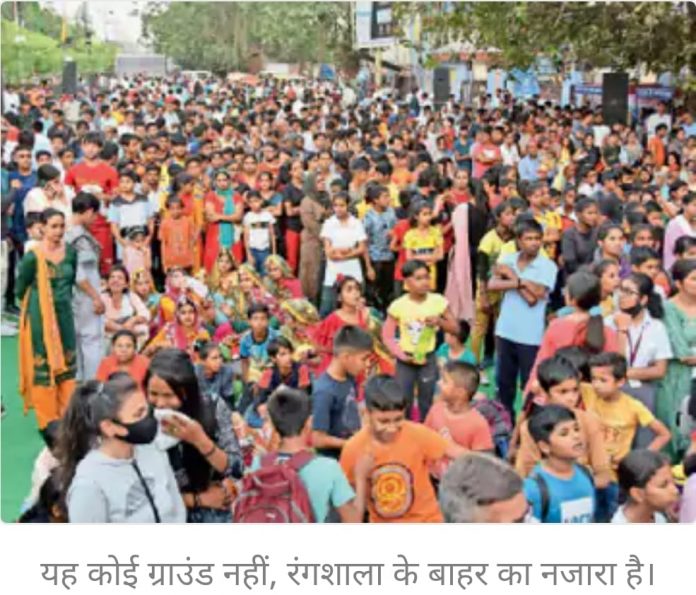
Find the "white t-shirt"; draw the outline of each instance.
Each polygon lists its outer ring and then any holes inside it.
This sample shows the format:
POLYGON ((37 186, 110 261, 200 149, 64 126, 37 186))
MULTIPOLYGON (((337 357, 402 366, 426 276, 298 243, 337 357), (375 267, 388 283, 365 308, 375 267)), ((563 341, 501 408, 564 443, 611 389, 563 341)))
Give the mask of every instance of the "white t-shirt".
POLYGON ((249 232, 249 247, 258 250, 267 250, 270 246, 270 237, 271 229, 275 221, 275 217, 267 211, 262 211, 255 213, 250 211, 245 214, 243 221, 243 228, 249 232))
MULTIPOLYGON (((626 524, 631 522, 625 517, 624 506, 618 508, 611 521, 612 524, 626 524)), ((666 523, 668 522, 665 516, 659 512, 655 512, 653 516, 654 523, 666 523)))
MULTIPOLYGON (((329 240, 333 248, 355 248, 359 243, 368 240, 362 222, 351 215, 344 223, 339 221, 336 216, 332 216, 323 224, 320 236, 323 240, 329 240)), ((359 258, 353 258, 348 260, 335 261, 327 259, 324 281, 324 286, 331 286, 335 283, 336 277, 340 274, 353 277, 360 282, 364 281, 359 258)))

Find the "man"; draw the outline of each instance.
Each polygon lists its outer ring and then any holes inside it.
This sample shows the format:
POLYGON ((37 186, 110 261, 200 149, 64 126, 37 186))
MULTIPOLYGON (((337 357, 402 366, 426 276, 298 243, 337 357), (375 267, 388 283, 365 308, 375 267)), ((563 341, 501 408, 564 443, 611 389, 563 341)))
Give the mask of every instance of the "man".
POLYGON ((453 523, 517 523, 526 521, 529 509, 523 490, 523 482, 509 464, 488 454, 471 452, 461 456, 451 463, 442 480, 440 487, 440 506, 446 522, 453 523))
POLYGON ((541 165, 541 161, 538 155, 538 146, 536 140, 530 140, 527 146, 527 154, 519 163, 518 168, 519 176, 521 181, 535 181, 539 179, 539 175, 538 172, 541 165))
POLYGON ((650 115, 645 122, 645 126, 648 137, 649 140, 657 134, 657 127, 660 125, 665 125, 667 130, 671 130, 672 126, 672 116, 667 111, 667 106, 664 101, 660 101, 657 106, 657 111, 650 115))

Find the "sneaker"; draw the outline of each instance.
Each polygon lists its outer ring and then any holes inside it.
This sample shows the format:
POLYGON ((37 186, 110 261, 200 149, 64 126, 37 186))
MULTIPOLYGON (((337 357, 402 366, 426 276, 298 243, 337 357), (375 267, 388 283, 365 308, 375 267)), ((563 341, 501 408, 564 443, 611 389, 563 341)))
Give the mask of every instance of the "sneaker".
POLYGON ((490 381, 485 370, 481 370, 480 373, 480 384, 483 385, 488 386, 490 383, 490 381))
POLYGON ((7 322, 3 321, 0 326, 0 335, 4 337, 13 337, 17 335, 18 331, 17 327, 7 322))

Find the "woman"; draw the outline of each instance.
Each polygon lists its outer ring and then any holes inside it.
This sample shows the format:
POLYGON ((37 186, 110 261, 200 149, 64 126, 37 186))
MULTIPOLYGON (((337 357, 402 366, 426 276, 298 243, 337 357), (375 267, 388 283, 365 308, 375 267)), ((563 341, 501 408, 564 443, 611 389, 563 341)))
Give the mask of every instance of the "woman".
POLYGON ((528 390, 536 389, 536 368, 540 362, 552 356, 561 348, 572 346, 580 346, 589 354, 593 355, 602 352, 617 352, 619 347, 616 331, 605 326, 600 310, 601 288, 600 279, 592 273, 579 271, 569 276, 566 286, 566 303, 572 310, 570 314, 552 320, 545 332, 542 339, 528 385, 528 390))
POLYGON ((622 146, 620 154, 620 160, 622 165, 631 167, 635 164, 639 162, 643 154, 643 148, 638 139, 636 132, 632 131, 628 133, 626 142, 622 146))
POLYGON ((659 387, 657 401, 657 416, 672 431, 672 440, 669 448, 673 459, 677 460, 689 445, 688 437, 677 423, 680 411, 683 415, 683 401, 691 395, 696 395, 696 260, 680 260, 674 265, 672 273, 677 292, 665 305, 664 321, 674 357, 668 360, 667 371, 659 387))
POLYGON ((207 223, 205 240, 204 261, 205 270, 210 274, 219 254, 224 252, 233 251, 235 259, 240 262, 243 257, 240 225, 243 215, 243 202, 231 187, 231 176, 224 170, 219 170, 215 175, 213 192, 207 194, 205 205, 205 216, 207 223))
POLYGON ((23 205, 25 215, 29 213, 41 213, 50 208, 60 211, 66 218, 66 220, 69 224, 72 213, 71 205, 74 194, 71 188, 64 186, 61 180, 61 173, 55 166, 48 164, 44 164, 37 169, 37 186, 28 192, 24 200, 23 205))
POLYGON ((222 249, 218 254, 207 280, 207 285, 210 292, 215 292, 220 290, 221 279, 229 275, 235 276, 238 266, 237 262, 231 250, 222 249))
POLYGON ((320 235, 323 222, 330 214, 330 199, 326 189, 324 176, 319 173, 315 179, 315 185, 303 199, 300 204, 300 215, 302 226, 299 276, 303 294, 311 301, 316 303, 319 298, 322 278, 322 242, 320 235))
POLYGON ((168 270, 165 282, 165 291, 160 298, 157 318, 154 325, 156 331, 161 330, 164 325, 174 320, 177 302, 183 297, 186 297, 198 305, 202 304, 208 293, 207 287, 192 277, 187 277, 184 270, 178 267, 173 267, 168 270))
POLYGON ((201 320, 196 303, 186 297, 182 297, 177 304, 174 321, 166 324, 150 342, 145 349, 146 355, 151 355, 163 347, 175 347, 189 354, 192 359, 196 359, 195 344, 199 341, 209 341, 210 337, 201 320))
POLYGON ((306 361, 315 366, 319 364, 323 358, 317 357, 316 348, 314 342, 315 329, 320 320, 316 307, 306 299, 289 299, 280 304, 283 315, 284 323, 279 332, 292 344, 294 358, 299 361, 306 361))
POLYGON ((149 363, 149 359, 145 356, 137 353, 137 339, 135 335, 132 331, 124 329, 116 332, 112 339, 112 353, 102 360, 97 371, 96 379, 104 382, 108 380, 113 373, 120 372, 124 372, 130 375, 138 384, 141 389, 143 388, 143 382, 149 363))
POLYGON ((273 254, 266 259, 265 265, 266 277, 263 282, 265 287, 279 303, 289 299, 302 298, 303 296, 301 283, 293 274, 291 269, 286 260, 281 256, 273 254))
POLYGON ((130 289, 133 294, 138 296, 146 307, 150 315, 150 320, 153 321, 157 315, 161 295, 157 292, 150 272, 145 269, 139 269, 131 275, 130 289))
POLYGON ((129 290, 129 276, 127 270, 121 265, 115 265, 110 269, 107 279, 106 290, 102 294, 102 301, 105 307, 105 338, 109 343, 116 332, 123 329, 132 331, 137 336, 139 349, 149 339, 149 327, 150 315, 148 309, 137 295, 129 290))
POLYGON ((361 285, 357 280, 351 277, 342 277, 335 283, 335 291, 337 298, 337 308, 316 327, 314 333, 314 342, 322 360, 317 369, 317 374, 321 373, 327 368, 332 356, 333 344, 333 338, 340 329, 347 325, 358 326, 371 333, 375 339, 374 344, 375 364, 381 373, 394 374, 394 362, 389 351, 383 343, 381 337, 381 321, 377 320, 364 305, 364 298, 361 285))
MULTIPOLYGON (((662 320, 664 314, 662 299, 654 290, 654 284, 648 276, 640 273, 633 273, 621 281, 618 292, 618 304, 619 310, 607 323, 619 333, 619 352, 624 354, 628 362, 627 381, 624 391, 642 402, 654 414, 656 410, 656 395, 658 382, 665 376, 668 362, 673 356, 669 338, 662 320)), ((645 448, 652 440, 653 432, 646 428, 639 428, 634 444, 636 448, 645 448)))
POLYGON ((611 260, 619 265, 619 274, 622 279, 630 273, 630 265, 626 257, 624 249, 626 241, 625 234, 621 226, 615 223, 605 222, 598 228, 597 237, 598 248, 595 255, 594 261, 599 262, 606 259, 611 260))
POLYGON ((213 342, 202 342, 196 345, 196 351, 200 362, 195 365, 195 370, 202 396, 214 403, 219 399, 224 399, 230 408, 234 408, 238 395, 241 394, 242 387, 238 386, 237 375, 233 364, 224 363, 221 348, 213 342))
POLYGON ((61 418, 66 409, 75 386, 76 364, 76 339, 72 305, 72 296, 77 264, 77 255, 74 249, 64 242, 65 216, 60 211, 50 208, 41 213, 45 237, 26 253, 20 264, 15 287, 16 295, 21 304, 19 334, 19 354, 20 392, 23 398, 25 410, 34 407, 39 429, 43 430, 49 422, 61 418))
POLYGON ((231 424, 232 411, 222 398, 213 403, 201 396, 198 382, 194 368, 189 356, 179 349, 164 348, 153 357, 145 379, 148 401, 156 408, 172 412, 161 421, 164 432, 181 441, 166 451, 187 510, 188 522, 231 522, 230 508, 234 491, 233 480, 242 478, 243 468, 238 441, 231 424), (177 416, 176 412, 182 413, 185 417, 177 416))
POLYGON ((165 454, 153 444, 157 431, 158 425, 151 408, 135 381, 125 373, 121 373, 107 382, 89 381, 77 389, 62 422, 57 448, 60 464, 61 484, 65 489, 69 521, 80 523, 180 523, 186 521, 185 509, 174 474, 165 454))
POLYGON ((619 276, 620 268, 614 259, 604 259, 593 266, 593 272, 600 278, 601 296, 600 306, 603 317, 607 317, 614 313, 615 309, 616 293, 620 283, 620 278, 619 276))

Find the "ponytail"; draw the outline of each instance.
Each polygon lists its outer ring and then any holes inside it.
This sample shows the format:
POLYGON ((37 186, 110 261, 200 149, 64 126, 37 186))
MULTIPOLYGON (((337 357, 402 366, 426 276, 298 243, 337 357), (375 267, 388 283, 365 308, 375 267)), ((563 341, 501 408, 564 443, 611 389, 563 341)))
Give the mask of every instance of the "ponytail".
POLYGON ((588 322, 587 327, 585 341, 583 347, 592 355, 603 352, 605 345, 604 322, 601 314, 591 316, 588 322))
POLYGON ((641 297, 648 297, 646 308, 652 318, 661 319, 664 317, 664 310, 662 298, 654 291, 654 282, 645 274, 634 272, 628 277, 637 287, 641 297))
POLYGON ((76 389, 71 399, 65 414, 61 421, 56 450, 59 463, 59 481, 64 497, 69 488, 79 463, 95 445, 100 435, 100 425, 102 421, 115 419, 126 397, 138 390, 136 382, 126 373, 114 373, 106 383, 94 380, 88 381, 76 389))
MULTIPOLYGON (((569 298, 573 299, 578 309, 585 312, 597 307, 601 300, 601 285, 600 278, 591 272, 579 270, 569 277, 566 285, 569 298)), ((605 344, 604 323, 601 315, 592 315, 587 324, 583 348, 591 354, 601 353, 604 349, 605 344)))
POLYGON ((663 301, 659 294, 654 291, 649 294, 648 298, 647 309, 652 318, 661 319, 664 317, 664 310, 663 301))

